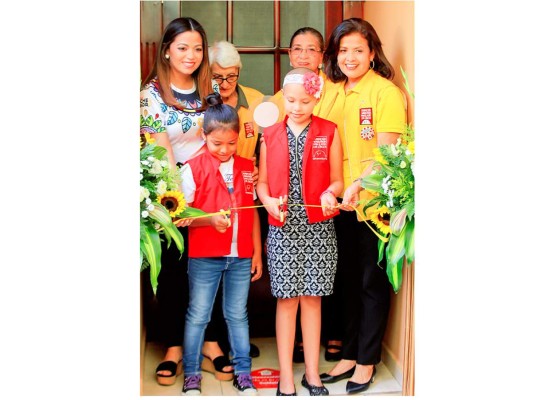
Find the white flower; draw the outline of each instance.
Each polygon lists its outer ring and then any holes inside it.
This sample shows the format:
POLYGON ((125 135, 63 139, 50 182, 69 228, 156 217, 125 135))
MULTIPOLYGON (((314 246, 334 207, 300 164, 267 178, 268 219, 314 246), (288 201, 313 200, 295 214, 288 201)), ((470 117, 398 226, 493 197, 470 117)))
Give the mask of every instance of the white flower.
POLYGON ((146 201, 145 201, 147 205, 151 204, 152 200, 150 198, 146 198, 146 201))
POLYGON ((150 211, 154 210, 154 208, 155 208, 153 204, 149 204, 147 207, 147 210, 150 211))
POLYGON ((147 160, 143 160, 142 159, 141 164, 145 165, 149 165, 150 164, 147 160))
POLYGON ((144 179, 143 178, 143 174, 141 172, 140 176, 140 180, 144 179))
POLYGON ((162 172, 162 168, 161 164, 159 160, 155 160, 152 165, 150 169, 149 168, 149 173, 156 175, 160 174, 162 172))
POLYGON ((400 168, 402 168, 402 169, 406 167, 407 164, 406 163, 403 159, 400 164, 400 168))
POLYGON ((391 151, 392 153, 395 157, 398 156, 399 152, 395 145, 394 144, 390 144, 391 151))
POLYGON ((165 181, 161 180, 160 180, 157 185, 156 191, 158 195, 160 195, 164 194, 167 190, 167 184, 165 181))
POLYGON ((160 163, 163 168, 166 168, 168 166, 168 162, 165 160, 161 160, 160 163))
POLYGON ((145 198, 149 197, 150 193, 149 190, 142 186, 140 188, 140 202, 142 202, 145 198))
POLYGON ((148 211, 145 210, 141 212, 141 217, 143 218, 147 218, 149 214, 148 211))
POLYGON ((156 159, 152 156, 148 156, 150 157, 147 157, 147 161, 148 160, 152 162, 156 161, 154 160, 156 159))

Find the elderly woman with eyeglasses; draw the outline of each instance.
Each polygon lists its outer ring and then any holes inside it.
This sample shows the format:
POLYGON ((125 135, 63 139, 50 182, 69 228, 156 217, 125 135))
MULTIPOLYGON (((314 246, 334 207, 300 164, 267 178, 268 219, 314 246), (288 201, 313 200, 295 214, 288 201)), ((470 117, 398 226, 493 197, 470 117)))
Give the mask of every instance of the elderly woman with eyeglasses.
POLYGON ((218 41, 209 47, 209 62, 211 67, 212 77, 219 86, 219 91, 224 103, 236 108, 239 116, 239 123, 240 127, 237 154, 243 157, 251 159, 256 156, 256 147, 258 136, 258 127, 253 118, 253 112, 256 106, 263 101, 264 95, 255 89, 238 84, 239 73, 242 67, 240 56, 234 45, 226 41, 218 41))
MULTIPOLYGON (((322 100, 328 88, 332 84, 321 69, 324 49, 324 39, 321 33, 317 30, 311 27, 303 27, 294 32, 289 43, 289 54, 290 65, 293 69, 302 67, 310 69, 317 74, 323 79, 324 83, 321 97, 313 109, 313 114, 320 117, 323 109, 329 109, 330 105, 323 104, 322 100)), ((279 110, 279 116, 277 122, 280 122, 285 116, 283 94, 281 89, 277 93, 270 97, 268 101, 276 104, 279 110)), ((301 358, 303 363, 303 354, 301 354, 301 358)))

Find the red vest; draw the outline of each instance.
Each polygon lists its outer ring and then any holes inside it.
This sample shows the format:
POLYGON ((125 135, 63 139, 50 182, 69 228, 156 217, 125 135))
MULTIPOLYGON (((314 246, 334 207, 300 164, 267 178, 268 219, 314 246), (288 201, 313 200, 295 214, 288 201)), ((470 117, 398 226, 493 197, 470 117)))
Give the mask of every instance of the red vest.
MULTIPOLYGON (((303 200, 305 204, 314 205, 321 205, 320 196, 330 185, 330 166, 329 153, 337 124, 313 115, 312 120, 305 143, 303 158, 302 176, 303 192, 303 200)), ((264 129, 264 138, 267 149, 267 158, 268 184, 271 196, 276 198, 289 194, 289 163, 288 140, 286 128, 287 115, 283 121, 264 129)), ((306 207, 309 224, 325 220, 337 215, 338 211, 332 216, 324 216, 321 207, 306 207)), ((270 225, 283 226, 281 222, 268 215, 270 225)))
MULTIPOLYGON (((195 199, 191 206, 209 213, 227 209, 232 206, 229 192, 222 176, 219 171, 220 161, 207 151, 188 161, 190 165, 196 186, 195 199)), ((233 224, 222 234, 211 226, 189 227, 188 231, 189 237, 189 257, 220 257, 230 254, 233 232, 233 224)), ((252 175, 254 167, 252 161, 234 155, 234 193, 237 207, 254 205, 253 195, 254 189, 252 175)), ((251 208, 238 210, 238 253, 240 258, 250 258, 253 254, 253 245, 252 234, 254 219, 254 212, 251 208)))

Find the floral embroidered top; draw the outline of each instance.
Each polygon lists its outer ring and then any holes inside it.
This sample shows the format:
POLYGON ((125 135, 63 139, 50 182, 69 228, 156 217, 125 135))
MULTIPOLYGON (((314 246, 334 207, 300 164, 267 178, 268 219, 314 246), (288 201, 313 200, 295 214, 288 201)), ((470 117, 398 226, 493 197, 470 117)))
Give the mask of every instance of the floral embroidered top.
POLYGON ((140 133, 156 133, 166 131, 168 135, 174 154, 176 162, 184 163, 195 155, 199 153, 204 146, 204 142, 201 136, 201 128, 203 123, 204 113, 203 111, 198 112, 194 110, 201 107, 201 101, 196 91, 196 86, 188 90, 182 90, 172 86, 174 95, 178 102, 183 105, 184 110, 177 109, 176 107, 165 104, 159 92, 159 83, 156 77, 143 87, 140 93, 140 133))

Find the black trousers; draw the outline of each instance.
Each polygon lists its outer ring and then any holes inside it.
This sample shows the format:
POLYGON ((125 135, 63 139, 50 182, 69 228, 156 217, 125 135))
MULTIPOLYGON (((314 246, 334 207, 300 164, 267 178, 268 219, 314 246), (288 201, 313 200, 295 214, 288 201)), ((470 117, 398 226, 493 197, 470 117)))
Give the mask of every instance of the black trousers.
MULTIPOLYGON (((157 301, 157 314, 156 337, 168 347, 175 346, 182 346, 183 342, 185 319, 189 298, 189 291, 187 270, 188 258, 188 235, 187 228, 178 228, 184 239, 184 252, 180 260, 180 253, 173 242, 168 250, 167 243, 163 237, 162 245, 161 270, 158 278, 157 301)), ((206 329, 205 336, 205 341, 218 341, 223 351, 227 352, 229 348, 226 325, 223 317, 220 287, 215 302, 211 320, 206 329)))
POLYGON ((342 359, 354 360, 363 365, 378 364, 381 360, 382 341, 385 334, 390 306, 391 289, 386 272, 386 266, 382 260, 383 267, 377 265, 378 257, 378 238, 364 222, 357 222, 357 212, 340 211, 340 215, 336 216, 334 220, 338 246, 338 262, 333 295, 323 298, 323 324, 325 337, 329 340, 343 340, 342 359))

